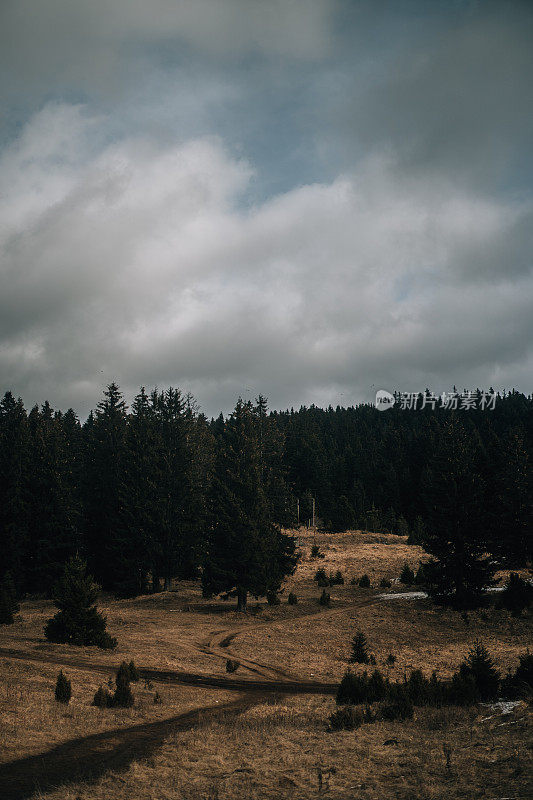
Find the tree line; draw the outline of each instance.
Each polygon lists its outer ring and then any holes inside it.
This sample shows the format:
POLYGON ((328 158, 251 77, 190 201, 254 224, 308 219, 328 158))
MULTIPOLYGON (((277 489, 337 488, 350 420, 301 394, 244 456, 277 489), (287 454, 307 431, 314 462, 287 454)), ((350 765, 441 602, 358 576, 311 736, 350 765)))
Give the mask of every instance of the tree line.
POLYGON ((369 405, 321 409, 314 406, 270 414, 263 396, 254 403, 239 400, 231 415, 210 420, 200 413, 194 399, 177 389, 139 391, 128 411, 119 386, 110 384, 96 408, 82 425, 73 411, 54 411, 47 402, 29 411, 8 391, 0 402, 0 576, 8 573, 19 596, 27 592, 50 592, 69 557, 79 553, 102 588, 126 596, 169 587, 172 580, 201 577, 205 595, 232 591, 244 608, 248 594, 261 595, 276 591, 296 564, 295 541, 280 528, 296 524, 298 506, 301 520, 310 519, 313 500, 321 525, 330 531, 352 528, 408 534, 437 557, 443 596, 452 585, 459 592, 466 570, 469 582, 484 583, 494 560, 516 567, 531 559, 533 399, 514 391, 498 397, 494 410, 451 411, 443 409, 405 410, 395 407, 384 413, 369 405))

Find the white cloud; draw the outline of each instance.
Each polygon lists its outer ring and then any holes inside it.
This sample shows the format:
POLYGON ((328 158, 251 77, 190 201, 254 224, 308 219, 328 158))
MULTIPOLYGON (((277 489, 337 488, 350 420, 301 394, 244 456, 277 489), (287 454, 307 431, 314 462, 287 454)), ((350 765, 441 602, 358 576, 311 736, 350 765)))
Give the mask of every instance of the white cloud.
POLYGON ((104 383, 115 377, 130 395, 140 384, 179 385, 194 392, 209 414, 232 406, 238 393, 266 393, 274 406, 304 402, 349 402, 370 398, 372 385, 407 390, 495 384, 524 378, 523 366, 532 356, 533 327, 528 302, 533 286, 531 264, 514 236, 532 209, 525 201, 498 201, 468 193, 452 185, 399 177, 392 157, 372 157, 354 173, 341 175, 334 182, 300 187, 248 210, 240 201, 254 172, 248 163, 230 156, 219 139, 205 138, 164 146, 145 137, 107 143, 97 132, 106 120, 92 117, 81 107, 54 103, 37 114, 5 152, 0 163, 4 233, 1 241, 0 364, 4 384, 31 402, 47 399, 63 408, 71 404, 83 413, 95 402, 104 383), (511 252, 520 268, 483 259, 489 251, 511 252))

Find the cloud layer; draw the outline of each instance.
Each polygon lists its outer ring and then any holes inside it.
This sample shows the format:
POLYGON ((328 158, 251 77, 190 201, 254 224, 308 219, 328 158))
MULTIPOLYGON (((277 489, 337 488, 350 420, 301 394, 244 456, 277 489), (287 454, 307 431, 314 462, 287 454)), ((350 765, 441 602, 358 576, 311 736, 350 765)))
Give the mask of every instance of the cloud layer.
POLYGON ((72 405, 82 416, 97 402, 102 386, 115 378, 130 398, 140 385, 177 385, 193 392, 208 415, 231 409, 237 396, 268 395, 272 408, 308 403, 343 404, 372 399, 377 388, 412 390, 512 386, 530 392, 533 363, 532 266, 533 201, 530 190, 531 92, 527 75, 533 62, 524 42, 532 15, 518 2, 499 28, 494 4, 481 17, 470 3, 462 15, 413 17, 414 3, 405 4, 404 15, 388 10, 389 49, 372 51, 365 42, 376 23, 366 3, 342 26, 341 3, 316 0, 312 3, 169 3, 114 3, 111 17, 99 5, 48 0, 35 14, 24 13, 24 3, 8 3, 6 18, 25 67, 3 93, 23 84, 28 101, 0 152, 0 273, 0 373, 3 383, 30 403, 47 399, 62 408, 72 405), (39 30, 41 39, 33 63, 28 53, 39 30), (104 92, 106 74, 117 79, 111 94, 104 92), (75 85, 84 93, 83 103, 68 96, 75 85), (62 71, 71 58, 77 69, 65 76, 62 71), (63 37, 52 23, 63 23, 63 37))

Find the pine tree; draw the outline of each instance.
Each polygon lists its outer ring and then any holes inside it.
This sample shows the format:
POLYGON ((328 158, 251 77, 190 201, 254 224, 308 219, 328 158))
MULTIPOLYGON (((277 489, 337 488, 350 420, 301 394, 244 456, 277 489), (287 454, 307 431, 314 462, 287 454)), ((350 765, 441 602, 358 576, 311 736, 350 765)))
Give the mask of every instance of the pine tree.
POLYGON ((364 633, 358 632, 352 641, 352 653, 350 657, 350 663, 357 663, 368 664, 370 660, 367 641, 364 633))
POLYGON ((115 707, 133 707, 134 699, 130 686, 130 670, 128 665, 126 662, 122 662, 116 674, 116 688, 110 704, 115 707))
POLYGON ((98 404, 96 416, 90 416, 84 428, 85 448, 85 459, 83 475, 85 530, 89 564, 97 579, 106 590, 114 590, 123 578, 123 572, 117 564, 117 538, 121 531, 126 429, 126 406, 119 388, 114 382, 104 392, 104 399, 98 404))
POLYGON ((425 498, 427 530, 424 545, 426 550, 436 558, 425 566, 428 593, 435 601, 461 608, 475 607, 483 602, 485 589, 490 585, 494 569, 489 559, 485 557, 487 546, 487 535, 484 510, 485 487, 483 477, 483 467, 478 439, 453 417, 443 427, 438 448, 424 478, 423 493, 425 498))
POLYGON ((44 630, 46 638, 50 641, 58 643, 66 643, 81 646, 94 645, 106 649, 115 648, 117 641, 106 632, 106 619, 97 610, 95 605, 98 589, 91 576, 86 575, 86 564, 77 556, 73 556, 66 565, 64 574, 55 588, 53 602, 60 611, 47 623, 44 630))
POLYGON ((477 641, 469 652, 467 658, 460 667, 459 674, 460 678, 465 678, 472 677, 481 700, 492 700, 496 698, 498 693, 500 679, 500 675, 494 666, 494 664, 487 650, 481 643, 477 641))
POLYGON ((68 704, 71 698, 72 692, 71 685, 71 681, 67 679, 61 670, 58 676, 55 688, 55 697, 56 701, 61 703, 68 704))
POLYGON ((293 573, 296 563, 295 542, 271 522, 269 505, 262 479, 264 467, 261 454, 258 420, 251 403, 239 401, 217 443, 217 460, 211 496, 210 528, 202 577, 204 589, 213 593, 235 591, 239 610, 245 609, 248 593, 263 595, 279 589, 284 576, 293 573))

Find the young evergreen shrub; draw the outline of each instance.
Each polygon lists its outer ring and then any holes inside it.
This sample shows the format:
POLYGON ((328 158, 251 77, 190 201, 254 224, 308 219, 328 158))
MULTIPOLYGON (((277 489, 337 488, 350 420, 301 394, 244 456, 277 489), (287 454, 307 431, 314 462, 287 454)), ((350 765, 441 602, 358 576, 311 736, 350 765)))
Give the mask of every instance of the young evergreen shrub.
POLYGON ((226 670, 228 673, 232 673, 236 672, 240 665, 240 662, 236 660, 228 659, 226 662, 226 670))
POLYGON ((66 565, 64 573, 54 590, 54 603, 59 610, 57 614, 47 622, 44 631, 46 637, 49 641, 82 646, 93 645, 106 649, 113 649, 118 642, 106 632, 106 618, 96 610, 95 602, 97 597, 98 587, 86 573, 86 564, 77 556, 73 556, 66 565))
POLYGON ((519 665, 514 674, 510 674, 501 682, 502 695, 506 698, 510 699, 529 698, 533 697, 533 654, 527 652, 519 656, 519 665))
POLYGON ((516 680, 527 683, 533 690, 533 655, 527 649, 527 652, 519 656, 519 665, 516 670, 515 675, 516 680))
POLYGON ((422 587, 426 585, 427 581, 427 576, 426 576, 424 564, 420 562, 418 570, 415 576, 415 584, 422 587))
POLYGON ((71 686, 71 681, 67 679, 61 669, 58 675, 55 688, 55 697, 56 701, 61 703, 68 704, 71 698, 72 693, 71 686))
POLYGON ((412 719, 414 714, 414 709, 413 705, 407 697, 399 697, 391 702, 383 705, 381 709, 381 717, 386 720, 390 721, 395 720, 399 720, 403 721, 407 719, 412 719))
POLYGON ((112 697, 107 689, 101 686, 100 686, 96 692, 93 699, 92 705, 97 707, 104 708, 108 707, 112 705, 112 697))
POLYGON ((157 705, 162 704, 163 702, 162 698, 159 692, 157 691, 156 691, 154 696, 153 703, 157 705))
POLYGON ((391 588, 392 584, 390 583, 392 582, 385 578, 382 578, 380 582, 380 587, 383 588, 391 588))
POLYGON ((321 552, 318 545, 314 544, 311 549, 311 558, 324 558, 325 554, 321 552))
POLYGON ((385 661, 386 664, 390 666, 393 666, 396 661, 396 656, 395 656, 391 653, 389 653, 385 661))
POLYGON ((296 605, 298 601, 296 594, 295 594, 292 592, 290 592, 288 596, 288 604, 292 605, 296 605))
POLYGON ((359 580, 359 587, 364 588, 370 588, 371 584, 369 576, 365 573, 359 580))
POLYGON ((349 661, 352 663, 357 663, 368 664, 370 660, 367 641, 363 632, 359 632, 352 638, 352 652, 349 661))
POLYGON ((324 589, 323 589, 322 593, 319 599, 319 604, 323 606, 329 606, 330 604, 331 598, 329 593, 324 589))
POLYGON ((344 583, 344 578, 341 571, 339 570, 338 569, 334 575, 330 575, 329 579, 329 583, 331 586, 336 585, 343 585, 344 583))
POLYGON ((518 617, 522 612, 530 607, 533 603, 533 586, 527 581, 523 579, 516 573, 510 573, 508 581, 504 589, 500 594, 496 603, 497 607, 506 609, 510 611, 512 615, 518 617))
POLYGON ((116 687, 111 703, 113 707, 131 707, 134 702, 134 698, 130 686, 129 665, 123 661, 117 672, 115 681, 116 687))
POLYGON ((406 585, 413 585, 415 582, 415 576, 413 570, 409 567, 408 563, 405 563, 399 578, 400 582, 406 585))
POLYGON ((481 700, 493 700, 497 697, 500 681, 500 673, 495 669, 494 664, 486 648, 477 640, 459 669, 459 675, 464 678, 468 677, 472 677, 481 700))
POLYGON ((348 705, 346 704, 357 705, 366 702, 368 693, 368 676, 366 672, 361 675, 358 675, 347 670, 344 675, 337 691, 336 702, 339 705, 348 705))
POLYGON ((140 677, 139 674, 138 670, 132 659, 128 665, 129 677, 130 682, 138 682, 140 677))
POLYGON ((354 708, 351 704, 338 709, 330 715, 329 720, 328 731, 345 730, 353 730, 358 728, 366 721, 364 714, 359 708, 354 708))
POLYGON ((266 596, 268 605, 273 606, 275 606, 280 605, 281 601, 276 591, 269 591, 266 596))
POLYGON ((325 568, 319 568, 316 572, 314 578, 317 582, 319 587, 325 587, 329 586, 329 580, 324 569, 325 568))

